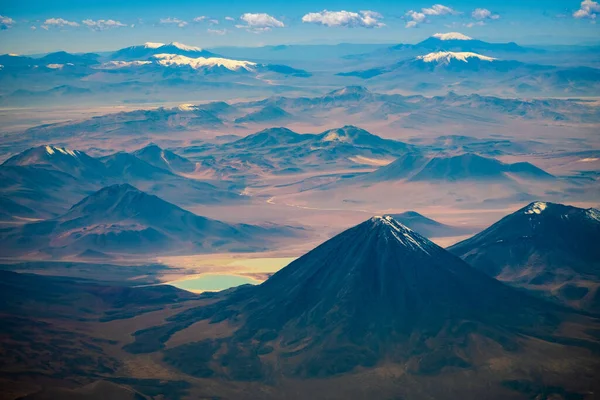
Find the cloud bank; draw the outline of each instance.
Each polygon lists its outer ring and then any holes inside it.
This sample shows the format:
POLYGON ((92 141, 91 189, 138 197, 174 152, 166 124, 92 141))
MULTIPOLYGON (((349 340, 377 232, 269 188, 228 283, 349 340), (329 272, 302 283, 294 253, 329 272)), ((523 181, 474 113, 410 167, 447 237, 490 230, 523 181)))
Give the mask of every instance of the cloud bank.
POLYGON ((302 23, 312 23, 332 27, 353 27, 376 28, 382 27, 386 25, 380 21, 383 17, 382 15, 376 12, 367 10, 358 12, 360 13, 345 11, 332 11, 324 10, 320 12, 308 13, 302 17, 302 23))

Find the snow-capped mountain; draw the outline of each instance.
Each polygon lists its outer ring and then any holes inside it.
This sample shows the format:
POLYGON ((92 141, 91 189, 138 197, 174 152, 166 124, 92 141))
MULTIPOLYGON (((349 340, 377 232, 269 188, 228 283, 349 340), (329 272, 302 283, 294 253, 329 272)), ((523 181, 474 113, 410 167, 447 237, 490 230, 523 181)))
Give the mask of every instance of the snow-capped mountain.
POLYGON ((78 150, 71 150, 67 148, 49 145, 45 145, 29 149, 10 158, 1 165, 6 166, 14 166, 43 168, 62 172, 70 175, 74 177, 95 178, 103 177, 105 173, 104 165, 98 160, 78 150))
POLYGON ((172 54, 194 58, 203 57, 215 57, 218 55, 198 47, 186 45, 178 42, 172 42, 168 44, 148 42, 146 44, 133 46, 121 49, 111 55, 111 59, 115 61, 121 60, 122 61, 143 60, 158 54, 172 54))
POLYGON ((212 69, 223 68, 232 71, 238 71, 242 70, 249 71, 254 71, 258 64, 248 61, 235 60, 215 57, 211 57, 207 58, 203 57, 193 58, 181 55, 169 54, 160 53, 153 56, 153 60, 159 65, 167 67, 175 66, 178 67, 187 66, 195 70, 206 69, 212 69))
POLYGON ((539 50, 532 49, 523 47, 513 42, 507 43, 495 43, 487 42, 473 38, 458 32, 450 32, 446 33, 437 33, 413 46, 416 49, 426 49, 434 51, 476 52, 475 53, 485 52, 504 53, 518 53, 539 52, 539 50))
POLYGON ((536 201, 509 215, 473 237, 450 247, 449 251, 461 257, 474 267, 491 276, 516 286, 524 288, 541 295, 552 297, 570 305, 597 312, 600 310, 600 210, 592 208, 586 209, 566 205, 536 201))
MULTIPOLYGON (((223 340, 240 355, 251 351, 270 356, 253 358, 253 375, 282 374, 287 377, 324 378, 343 373, 364 371, 384 363, 398 366, 414 375, 440 373, 448 368, 461 370, 488 364, 510 345, 512 357, 526 357, 526 347, 515 346, 531 337, 549 335, 555 328, 555 324, 532 316, 540 314, 556 316, 560 315, 556 308, 525 295, 475 270, 464 262, 389 216, 376 216, 339 234, 288 265, 259 286, 242 287, 230 293, 222 293, 216 302, 179 315, 163 327, 168 336, 200 320, 239 322, 237 331, 223 340), (493 342, 494 346, 475 346, 482 342, 493 342)), ((198 370, 197 358, 189 347, 167 349, 166 361, 185 371, 190 364, 198 370)), ((210 351, 201 371, 213 371, 212 365, 223 365, 223 353, 210 351)), ((203 347, 222 348, 223 343, 202 342, 203 347)), ((228 377, 232 370, 222 367, 216 374, 228 377)))
POLYGON ((451 32, 447 33, 437 33, 431 36, 434 38, 445 41, 452 40, 472 40, 474 39, 470 37, 458 32, 451 32))
POLYGON ((419 56, 415 59, 428 63, 435 63, 445 65, 447 65, 455 61, 459 61, 467 63, 470 61, 478 60, 492 62, 498 59, 470 52, 451 52, 443 51, 441 52, 437 52, 426 54, 428 55, 419 56))
POLYGON ((218 57, 194 57, 176 54, 164 53, 158 53, 150 56, 142 60, 111 60, 95 67, 96 70, 111 70, 123 73, 129 72, 134 73, 152 72, 158 68, 162 69, 166 68, 174 70, 203 72, 206 73, 249 73, 253 74, 266 73, 272 73, 283 76, 288 76, 307 77, 311 75, 305 71, 282 65, 263 64, 242 60, 237 60, 218 57))

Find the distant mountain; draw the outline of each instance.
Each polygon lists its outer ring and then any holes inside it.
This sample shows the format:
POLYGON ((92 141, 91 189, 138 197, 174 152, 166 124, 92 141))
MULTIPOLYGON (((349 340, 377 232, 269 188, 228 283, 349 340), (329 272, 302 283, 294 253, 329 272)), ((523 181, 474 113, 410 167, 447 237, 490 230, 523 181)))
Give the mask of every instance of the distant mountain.
POLYGON ((142 45, 137 45, 121 49, 112 54, 111 59, 116 60, 142 60, 158 54, 171 54, 194 58, 201 57, 216 57, 217 55, 211 52, 198 47, 185 45, 177 42, 172 42, 168 44, 148 42, 142 45))
POLYGON ((515 58, 515 52, 506 49, 495 52, 486 48, 500 48, 496 46, 464 46, 472 40, 444 40, 437 38, 430 38, 431 43, 439 43, 441 46, 410 47, 409 53, 400 59, 393 57, 375 57, 364 63, 369 68, 338 72, 339 76, 353 77, 368 80, 371 86, 410 90, 416 93, 462 90, 466 93, 482 92, 486 93, 545 93, 550 96, 560 93, 578 93, 583 95, 597 92, 600 69, 586 66, 577 66, 571 65, 555 66, 550 59, 543 58, 543 64, 526 57, 527 63, 515 58), (457 46, 444 46, 454 42, 457 46))
MULTIPOLYGON (((167 324, 137 332, 135 342, 124 347, 131 352, 152 352, 162 349, 172 335, 202 320, 235 328, 230 335, 222 338, 208 337, 163 350, 164 361, 184 373, 199 377, 220 378, 237 381, 269 382, 277 386, 281 379, 301 378, 304 385, 310 385, 312 377, 324 385, 333 376, 350 376, 361 383, 366 398, 378 398, 379 385, 363 385, 367 382, 379 382, 371 372, 384 368, 394 371, 394 365, 412 380, 432 376, 451 376, 462 381, 467 373, 482 368, 500 357, 511 355, 511 366, 519 365, 519 378, 527 381, 536 370, 530 363, 535 353, 530 346, 552 347, 558 345, 560 323, 579 318, 552 305, 528 296, 480 273, 458 258, 388 216, 372 218, 334 237, 285 267, 259 286, 247 286, 216 295, 209 305, 189 309, 168 319, 167 324), (158 329, 165 334, 156 341, 158 329)), ((486 387, 500 387, 506 376, 501 365, 486 375, 486 387)), ((570 348, 559 345, 553 359, 564 359, 570 348)), ((412 398, 410 389, 401 392, 412 398)))
POLYGON ((14 217, 47 218, 63 214, 72 205, 91 193, 105 186, 117 183, 128 183, 182 205, 237 201, 244 199, 235 188, 231 189, 231 183, 191 179, 181 176, 195 171, 195 163, 171 152, 154 146, 149 146, 136 152, 140 157, 126 152, 121 152, 98 158, 91 157, 84 152, 51 145, 43 145, 26 150, 6 160, 0 167, 0 190, 5 201, 10 202, 14 210, 21 209, 14 217), (29 215, 32 209, 36 215, 29 215))
POLYGON ((36 59, 39 64, 45 65, 52 64, 63 65, 68 64, 86 66, 98 64, 100 56, 94 53, 76 54, 69 53, 62 51, 50 53, 40 58, 36 59))
POLYGON ((491 182, 496 181, 508 181, 514 178, 541 180, 548 180, 555 179, 552 175, 529 163, 525 162, 510 164, 503 163, 493 158, 484 157, 471 153, 453 156, 439 156, 431 157, 417 152, 413 152, 402 156, 395 161, 361 178, 366 181, 373 182, 406 179, 413 182, 422 181, 444 181, 448 182, 467 181, 475 181, 479 180, 491 182))
MULTIPOLYGON (((128 61, 114 60, 103 63, 94 68, 101 70, 140 75, 145 74, 150 74, 166 69, 186 73, 202 74, 216 77, 221 76, 245 75, 249 77, 259 73, 270 73, 282 76, 291 76, 305 78, 312 75, 306 71, 293 68, 289 66, 258 63, 249 61, 224 58, 208 54, 203 55, 201 51, 197 54, 187 51, 175 51, 174 53, 158 52, 161 48, 156 49, 149 49, 150 56, 128 61)), ((184 77, 191 78, 193 75, 184 77)))
POLYGON ((428 162, 421 170, 410 178, 411 181, 434 181, 438 180, 447 181, 476 180, 502 180, 509 179, 509 173, 521 177, 540 179, 553 179, 553 176, 527 162, 512 164, 505 164, 495 159, 483 157, 470 153, 461 155, 446 157, 435 157, 428 162))
POLYGON ((189 173, 194 172, 197 164, 168 150, 163 149, 153 143, 147 146, 134 152, 133 154, 140 159, 158 168, 176 173, 189 173))
POLYGON ((429 238, 444 237, 448 237, 462 235, 472 233, 474 229, 446 225, 422 215, 414 211, 408 211, 400 214, 390 214, 390 216, 399 223, 407 227, 425 237, 429 238))
POLYGON ((234 123, 272 123, 277 122, 284 121, 288 120, 291 116, 288 112, 276 106, 267 106, 263 108, 245 115, 245 116, 235 119, 234 123))
POLYGON ((93 252, 127 254, 146 254, 198 252, 207 252, 219 249, 232 251, 264 249, 272 239, 278 235, 292 234, 288 228, 265 228, 249 225, 231 225, 195 215, 155 196, 146 194, 127 184, 106 187, 87 197, 72 207, 66 214, 46 221, 27 224, 1 233, 0 240, 11 248, 9 253, 14 254, 36 251, 54 256, 62 256, 93 252))
POLYGON ((126 181, 136 180, 140 179, 145 180, 152 180, 162 178, 166 175, 173 175, 169 170, 157 167, 139 158, 132 154, 124 152, 118 152, 111 155, 103 157, 99 159, 105 166, 108 174, 126 181))
MULTIPOLYGON (((337 74, 343 76, 354 76, 365 79, 369 79, 381 75, 388 75, 393 74, 406 76, 410 72, 414 73, 425 72, 434 72, 448 74, 460 74, 478 72, 505 74, 511 72, 516 69, 527 70, 528 73, 534 73, 540 71, 551 70, 555 67, 545 66, 529 65, 513 60, 502 60, 477 53, 471 52, 462 52, 440 51, 417 56, 411 59, 401 61, 391 65, 378 67, 366 70, 343 73, 337 74)), ((420 75, 413 78, 421 79, 420 75)))
POLYGON ((10 158, 1 165, 6 166, 24 166, 39 167, 63 172, 77 178, 96 179, 100 179, 106 177, 106 172, 104 164, 98 160, 89 156, 85 153, 77 150, 71 150, 66 148, 48 145, 45 145, 29 149, 10 158))
MULTIPOLYGON (((449 51, 472 52, 509 52, 516 53, 541 52, 541 50, 523 47, 513 42, 505 43, 492 43, 478 40, 457 32, 452 32, 448 33, 438 33, 413 46, 416 48, 421 48, 433 51, 449 51)), ((396 49, 401 49, 404 45, 395 46, 396 49)))
POLYGON ((36 67, 49 67, 51 69, 59 69, 63 66, 67 65, 74 66, 91 66, 99 63, 100 55, 92 53, 78 54, 69 53, 64 51, 60 51, 58 52, 50 53, 38 58, 28 57, 29 56, 5 55, 0 55, 0 65, 11 70, 36 67))
POLYGON ((382 138, 358 127, 349 125, 341 128, 332 129, 319 134, 299 134, 285 128, 273 128, 264 130, 233 142, 226 143, 215 148, 208 148, 200 154, 204 157, 210 154, 213 159, 208 167, 215 168, 221 173, 232 174, 238 174, 246 172, 256 173, 260 171, 279 172, 288 169, 300 170, 304 168, 315 169, 325 169, 345 165, 350 168, 360 165, 363 159, 378 160, 399 156, 413 147, 402 142, 382 138))
POLYGON ((534 202, 510 215, 473 237, 450 247, 449 251, 461 257, 474 267, 491 276, 513 285, 545 296, 552 297, 566 304, 600 313, 600 226, 600 211, 595 209, 585 209, 558 204, 542 202, 534 202))
POLYGON ((269 146, 278 146, 294 144, 311 140, 315 136, 308 134, 299 134, 283 127, 277 128, 268 128, 235 141, 224 144, 225 148, 233 147, 243 149, 252 149, 265 148, 269 146))

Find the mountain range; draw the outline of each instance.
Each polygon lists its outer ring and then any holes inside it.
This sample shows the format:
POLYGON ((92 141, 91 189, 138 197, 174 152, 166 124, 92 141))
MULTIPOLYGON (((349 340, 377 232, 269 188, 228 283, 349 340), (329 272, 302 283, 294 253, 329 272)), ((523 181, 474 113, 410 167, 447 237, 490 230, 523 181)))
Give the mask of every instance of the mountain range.
MULTIPOLYGON (((483 96, 475 94, 465 95, 450 92, 442 96, 427 97, 376 93, 363 86, 349 86, 312 97, 293 97, 277 96, 255 101, 233 101, 228 103, 220 101, 202 104, 191 104, 185 103, 173 108, 159 108, 107 114, 89 119, 48 124, 27 129, 21 136, 14 136, 10 143, 12 148, 25 149, 32 146, 28 137, 35 137, 41 144, 76 138, 104 140, 120 138, 129 139, 134 131, 136 140, 145 139, 149 142, 157 140, 156 135, 163 135, 174 132, 193 131, 201 128, 214 130, 227 127, 234 128, 243 123, 246 128, 258 130, 271 127, 282 122, 288 123, 295 122, 317 126, 327 125, 333 111, 348 124, 360 125, 370 123, 377 123, 394 130, 402 128, 423 131, 432 127, 461 123, 483 129, 490 123, 502 123, 507 117, 539 123, 551 123, 562 122, 591 124, 600 120, 600 111, 589 101, 573 99, 524 99, 483 96)), ((519 139, 506 138, 513 142, 519 139)))
MULTIPOLYGON (((319 381, 322 392, 333 390, 336 380, 351 376, 354 381, 346 383, 362 390, 360 398, 392 394, 420 398, 411 386, 435 376, 439 386, 428 388, 428 393, 438 398, 449 398, 462 392, 485 397, 502 391, 502 387, 520 391, 511 370, 517 367, 520 384, 538 387, 539 376, 530 361, 550 363, 572 357, 573 352, 581 355, 582 371, 598 363, 585 349, 597 342, 597 337, 571 341, 560 326, 571 323, 578 329, 595 324, 592 320, 513 289, 487 276, 388 216, 372 218, 334 237, 285 267, 259 286, 244 286, 212 296, 210 304, 188 309, 165 320, 165 324, 135 332, 135 342, 123 347, 133 354, 162 352, 164 363, 184 374, 214 381, 268 383, 281 392, 309 393, 319 381), (219 337, 193 328, 202 321, 208 321, 218 331, 227 327, 228 335, 219 337), (197 334, 179 346, 164 345, 175 337, 183 338, 187 329, 197 334), (489 364, 510 355, 509 365, 498 366, 487 373, 489 364), (376 378, 385 370, 385 378, 376 378), (549 354, 542 349, 555 349, 549 354), (403 372, 396 376, 396 367, 403 372)), ((578 392, 591 383, 588 379, 577 382, 558 379, 550 393, 578 392)), ((571 372, 555 368, 555 376, 568 376, 571 372)))
POLYGON ((155 196, 147 194, 127 184, 107 186, 90 195, 71 207, 69 211, 60 216, 40 222, 30 223, 3 231, 0 239, 5 247, 5 254, 17 255, 39 253, 49 256, 73 256, 87 252, 127 254, 149 254, 198 252, 213 252, 217 250, 240 251, 253 251, 267 247, 271 239, 280 236, 292 235, 293 231, 286 228, 271 227, 267 228, 241 224, 233 225, 195 215, 155 196))
POLYGON ((319 134, 300 134, 285 128, 269 128, 235 141, 219 145, 205 147, 195 152, 195 157, 202 158, 200 162, 204 167, 212 169, 220 176, 245 176, 248 172, 252 175, 265 171, 280 173, 287 170, 299 171, 315 169, 324 170, 344 166, 355 167, 372 159, 380 160, 403 154, 414 146, 401 142, 382 138, 355 126, 346 126, 336 129, 332 129, 319 134))
POLYGON ((447 250, 462 258, 475 268, 506 283, 528 290, 532 293, 557 300, 561 303, 597 313, 600 311, 600 250, 597 245, 600 240, 600 211, 592 208, 588 209, 538 201, 530 204, 509 215, 473 237, 452 246, 447 250))
POLYGON ((559 67, 521 62, 513 59, 501 59, 469 51, 450 51, 445 50, 422 54, 387 65, 382 65, 364 70, 338 73, 340 76, 355 77, 377 81, 375 85, 384 82, 398 88, 402 87, 414 90, 432 88, 444 89, 452 87, 452 90, 482 90, 486 84, 506 91, 513 90, 518 93, 540 92, 551 93, 569 93, 590 94, 598 91, 597 83, 600 76, 600 69, 580 66, 559 67), (409 78, 412 86, 406 85, 409 78))
POLYGON ((550 174, 528 162, 522 162, 507 164, 493 158, 484 157, 471 153, 456 155, 440 155, 432 157, 419 152, 411 152, 400 157, 393 162, 359 178, 359 179, 370 182, 378 182, 405 179, 412 182, 427 181, 431 182, 442 181, 450 182, 469 181, 483 181, 487 182, 502 181, 510 181, 514 178, 534 180, 551 180, 555 178, 550 174))
POLYGON ((37 217, 47 218, 62 214, 73 204, 102 187, 117 183, 128 183, 162 196, 179 204, 205 204, 217 202, 236 202, 244 199, 233 187, 233 183, 224 181, 220 182, 187 178, 185 174, 195 172, 195 163, 153 144, 137 151, 136 155, 124 152, 118 152, 111 155, 97 158, 91 157, 84 152, 57 146, 42 145, 15 155, 0 165, 0 187, 4 200, 24 207, 11 217, 32 217, 31 212, 37 217))

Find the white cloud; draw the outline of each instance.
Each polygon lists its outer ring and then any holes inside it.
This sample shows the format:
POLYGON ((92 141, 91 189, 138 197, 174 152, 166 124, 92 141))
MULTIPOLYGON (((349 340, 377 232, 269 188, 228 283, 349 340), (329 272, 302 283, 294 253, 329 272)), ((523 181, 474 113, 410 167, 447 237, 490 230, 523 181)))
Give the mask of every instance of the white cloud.
POLYGON ((479 22, 471 22, 463 25, 468 28, 472 28, 476 26, 483 26, 486 24, 482 21, 477 21, 479 22))
POLYGON ((353 27, 376 28, 385 26, 385 24, 379 21, 384 17, 382 15, 376 12, 367 10, 358 12, 360 13, 345 11, 332 11, 322 10, 324 11, 313 13, 308 13, 302 17, 302 22, 307 23, 313 23, 333 27, 353 27))
POLYGON ((423 8, 422 11, 423 14, 428 15, 434 16, 452 14, 458 14, 458 12, 449 7, 440 4, 436 4, 429 8, 423 8))
POLYGON ((419 23, 426 21, 426 16, 424 13, 411 10, 406 13, 406 16, 410 19, 405 26, 407 28, 412 28, 417 27, 419 23))
POLYGON ((87 19, 82 21, 82 23, 91 29, 99 31, 114 28, 122 27, 126 27, 127 25, 120 22, 121 21, 116 21, 111 19, 107 20, 95 20, 87 19))
POLYGON ((600 4, 596 1, 589 0, 585 0, 581 2, 580 9, 573 13, 573 17, 580 19, 586 18, 591 19, 594 23, 596 19, 599 12, 600 14, 600 4))
POLYGON ((172 25, 176 25, 181 28, 182 28, 188 25, 189 24, 185 21, 181 20, 177 18, 173 18, 169 17, 170 18, 164 18, 160 19, 160 23, 163 24, 172 25))
POLYGON ((273 28, 281 28, 285 26, 283 22, 276 19, 268 14, 264 13, 244 13, 240 18, 240 20, 244 21, 247 25, 240 24, 235 26, 237 28, 246 29, 250 32, 255 33, 260 33, 269 31, 273 28))
POLYGON ((226 15, 225 20, 230 21, 235 21, 235 19, 233 17, 227 16, 226 15))
POLYGON ((79 23, 73 21, 69 21, 62 18, 49 18, 51 19, 46 19, 42 25, 40 26, 44 29, 47 30, 51 27, 56 27, 60 28, 65 27, 80 27, 79 23))
POLYGON ((495 20, 500 18, 501 17, 497 14, 493 14, 490 10, 482 8, 476 8, 471 14, 472 18, 476 19, 477 20, 483 20, 490 19, 495 20))
POLYGON ((435 4, 430 7, 426 7, 421 9, 420 11, 410 10, 406 13, 406 18, 408 20, 405 26, 407 28, 413 28, 417 27, 421 23, 427 22, 427 17, 435 16, 452 15, 461 14, 455 10, 450 7, 440 4, 435 4))
POLYGON ((212 25, 215 25, 219 24, 219 20, 217 19, 212 19, 207 16, 197 16, 199 17, 195 17, 192 21, 196 23, 207 22, 212 25))
POLYGON ((12 18, 0 15, 0 30, 5 30, 11 28, 15 23, 15 22, 12 18))
POLYGON ((284 23, 269 15, 265 13, 245 13, 239 18, 248 24, 248 26, 255 27, 278 27, 280 28, 285 26, 284 23))
POLYGON ((29 27, 31 28, 29 29, 33 30, 37 30, 37 27, 33 25, 29 27))
POLYGON ((217 35, 222 36, 227 34, 229 30, 225 29, 207 29, 207 32, 212 35, 217 35))

